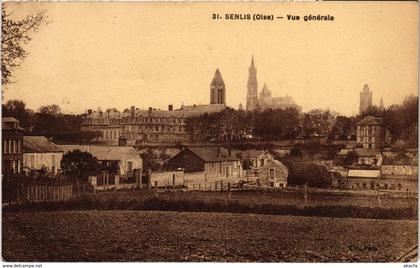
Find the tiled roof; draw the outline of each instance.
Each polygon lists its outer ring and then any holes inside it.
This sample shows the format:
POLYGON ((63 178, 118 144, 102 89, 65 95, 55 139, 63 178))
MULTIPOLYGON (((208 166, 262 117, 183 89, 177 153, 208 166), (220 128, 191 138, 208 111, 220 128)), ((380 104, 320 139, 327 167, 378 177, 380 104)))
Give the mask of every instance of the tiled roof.
POLYGON ((206 162, 216 162, 229 161, 233 161, 240 160, 235 156, 235 152, 231 149, 231 154, 229 157, 229 150, 219 147, 189 147, 185 149, 190 151, 206 162))
POLYGON ((61 149, 55 144, 47 139, 46 137, 42 136, 24 136, 23 139, 23 153, 38 153, 59 152, 63 152, 63 150, 61 149))
POLYGON ((18 120, 13 117, 3 117, 2 120, 2 122, 8 123, 11 122, 19 122, 19 120, 18 120))
POLYGON ((89 152, 99 160, 104 161, 119 161, 128 157, 140 158, 138 151, 134 147, 128 146, 112 146, 90 145, 58 145, 62 150, 63 148, 64 153, 75 150, 79 150, 83 152, 89 152))
POLYGON ((380 151, 376 149, 370 149, 356 148, 355 151, 358 156, 376 156, 379 152, 380 154, 380 151))
POLYGON ((383 123, 383 122, 382 118, 378 118, 373 116, 366 116, 366 117, 357 123, 357 125, 382 125, 383 123))
POLYGON ((242 153, 242 158, 256 158, 262 155, 266 154, 273 155, 269 152, 264 150, 260 150, 250 149, 251 150, 240 151, 236 151, 242 153))
POLYGON ((274 167, 282 169, 286 171, 289 169, 284 165, 284 164, 277 160, 271 159, 267 161, 267 163, 261 168, 270 168, 274 167))
POLYGON ((2 120, 2 130, 20 130, 24 131, 25 129, 19 126, 19 122, 21 122, 13 117, 3 117, 2 120))

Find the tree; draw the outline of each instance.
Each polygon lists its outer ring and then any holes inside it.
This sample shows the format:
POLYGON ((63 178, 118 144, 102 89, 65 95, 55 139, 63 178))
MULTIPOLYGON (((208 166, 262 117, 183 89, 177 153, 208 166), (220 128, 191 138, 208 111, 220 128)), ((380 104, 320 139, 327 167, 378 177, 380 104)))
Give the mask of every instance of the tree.
POLYGON ((149 148, 144 152, 140 154, 141 157, 143 161, 143 169, 146 173, 149 170, 156 171, 161 169, 162 168, 163 160, 159 157, 163 157, 166 161, 169 157, 164 153, 162 153, 159 155, 155 154, 152 149, 149 148))
POLYGON ((289 171, 288 180, 288 184, 295 185, 302 185, 307 184, 311 187, 315 187, 324 188, 330 186, 332 182, 333 175, 329 173, 326 167, 318 165, 310 161, 300 158, 293 157, 289 157, 284 160, 284 164, 288 167, 289 171))
POLYGON ((348 166, 349 166, 355 163, 356 161, 357 163, 358 156, 356 152, 354 151, 350 151, 344 158, 344 164, 348 166))
POLYGON ((86 181, 88 176, 96 175, 98 171, 99 165, 97 159, 91 154, 87 152, 82 152, 79 150, 73 150, 63 155, 61 163, 61 168, 64 173, 65 174, 72 177, 76 177, 77 180, 81 179, 86 181))
POLYGON ((2 106, 2 113, 3 117, 9 116, 15 118, 21 122, 21 126, 25 128, 29 128, 31 126, 31 122, 33 111, 29 109, 26 108, 26 104, 23 101, 19 100, 8 100, 5 105, 4 103, 2 106))
POLYGON ((23 45, 31 41, 31 34, 38 31, 41 24, 46 22, 45 10, 39 12, 35 14, 30 14, 25 19, 17 20, 11 17, 12 13, 7 13, 5 7, 5 3, 3 3, 2 10, 2 28, 1 51, 2 55, 1 60, 2 84, 4 86, 12 83, 13 71, 20 66, 23 60, 28 54, 23 45))

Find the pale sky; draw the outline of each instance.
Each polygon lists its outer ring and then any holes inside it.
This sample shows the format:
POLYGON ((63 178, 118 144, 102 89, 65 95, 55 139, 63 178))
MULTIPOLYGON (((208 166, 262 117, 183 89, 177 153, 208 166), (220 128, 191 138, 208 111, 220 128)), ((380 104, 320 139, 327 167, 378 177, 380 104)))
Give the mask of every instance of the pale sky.
POLYGON ((359 105, 359 93, 366 82, 373 91, 373 103, 378 104, 382 95, 385 106, 402 102, 403 98, 408 94, 418 95, 418 2, 394 2, 254 3, 127 3, 78 3, 74 2, 60 3, 6 3, 7 11, 18 17, 43 9, 47 11, 50 23, 41 27, 26 48, 30 54, 15 74, 15 83, 6 88, 5 99, 22 99, 30 109, 37 109, 42 105, 59 104, 64 112, 80 113, 86 109, 109 108, 115 107, 121 110, 132 105, 142 108, 153 107, 164 109, 171 103, 176 109, 182 104, 208 104, 210 95, 209 87, 216 68, 220 69, 227 91, 227 105, 236 109, 241 102, 245 107, 246 101, 248 67, 254 54, 260 91, 265 81, 274 96, 290 95, 306 111, 316 108, 329 108, 342 114, 349 115, 357 113, 359 105), (285 19, 270 21, 236 20, 212 20, 212 13, 271 14, 285 19), (333 15, 334 21, 303 21, 303 15, 333 15), (301 21, 287 21, 286 14, 301 15, 301 21))

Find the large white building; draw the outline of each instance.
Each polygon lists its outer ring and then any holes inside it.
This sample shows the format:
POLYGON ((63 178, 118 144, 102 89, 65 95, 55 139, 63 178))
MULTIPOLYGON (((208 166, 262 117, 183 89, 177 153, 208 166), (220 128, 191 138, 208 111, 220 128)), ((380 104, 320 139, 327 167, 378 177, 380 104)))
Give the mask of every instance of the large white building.
POLYGON ((46 172, 55 175, 60 172, 60 166, 63 155, 63 150, 43 136, 23 136, 23 170, 27 173, 38 171, 44 168, 46 172))

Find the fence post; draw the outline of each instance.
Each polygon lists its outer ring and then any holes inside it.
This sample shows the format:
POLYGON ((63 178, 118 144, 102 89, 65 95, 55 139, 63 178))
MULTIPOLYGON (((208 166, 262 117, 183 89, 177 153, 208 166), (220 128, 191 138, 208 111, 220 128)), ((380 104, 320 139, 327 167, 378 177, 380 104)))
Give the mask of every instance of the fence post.
POLYGON ((172 180, 173 191, 175 192, 175 178, 173 175, 172 180))
POLYGON ((158 195, 158 181, 155 181, 155 196, 157 199, 158 195))
POLYGON ((228 201, 231 202, 231 185, 229 181, 227 185, 228 189, 228 201))

